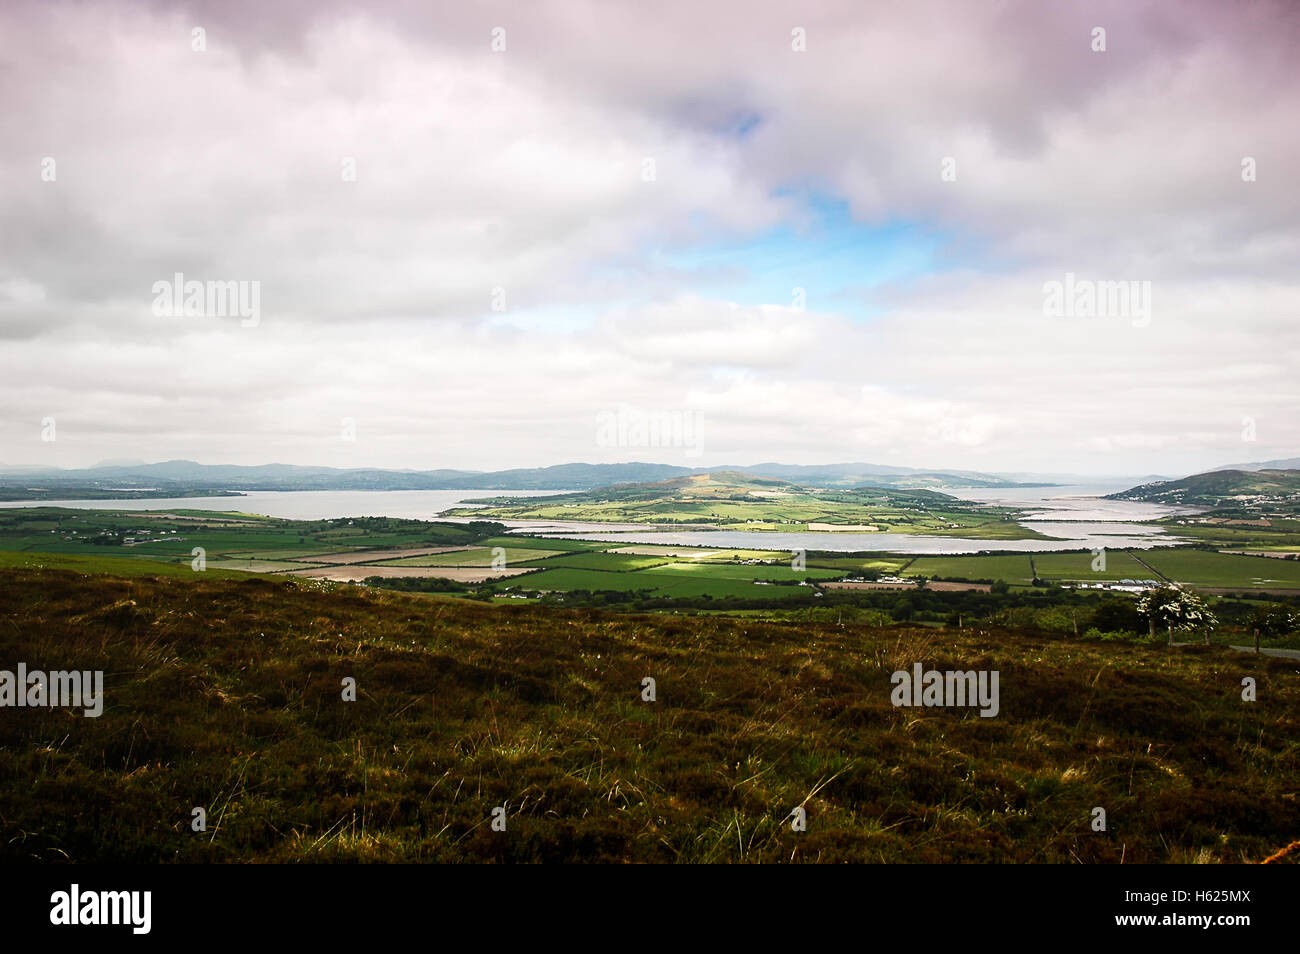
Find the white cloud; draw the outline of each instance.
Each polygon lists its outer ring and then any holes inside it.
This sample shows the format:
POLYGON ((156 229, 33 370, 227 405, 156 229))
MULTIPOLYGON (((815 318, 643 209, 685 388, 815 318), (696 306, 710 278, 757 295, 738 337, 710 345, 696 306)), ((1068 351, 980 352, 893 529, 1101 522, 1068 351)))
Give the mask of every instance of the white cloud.
POLYGON ((0 433, 6 462, 81 464, 121 456, 424 467, 495 467, 657 455, 595 446, 593 415, 616 405, 699 412, 707 432, 707 463, 860 461, 989 469, 1169 472, 1298 452, 1300 197, 1288 175, 1300 162, 1300 135, 1289 113, 1299 79, 1286 46, 1285 5, 1110 3, 1089 5, 915 3, 867 12, 860 3, 667 5, 553 3, 445 9, 418 3, 377 4, 363 12, 331 4, 11 4, 0 13, 7 106, 0 120, 0 218, 7 226, 0 266, 0 433), (708 273, 663 266, 695 242, 731 247, 807 217, 790 188, 843 196, 862 222, 902 222, 950 240, 937 254, 949 272, 873 290, 868 323, 826 311, 731 302, 724 261, 708 273), (261 281, 263 321, 155 319, 150 286, 179 271, 188 277, 261 281), (1151 324, 1043 317, 1042 284, 1065 276, 1152 282, 1151 324), (1094 20, 1108 24, 1109 52, 1092 54, 1086 41, 1094 20), (492 54, 488 29, 507 25, 509 51, 492 54), (788 49, 791 26, 807 27, 808 53, 788 49), (56 444, 38 440, 45 415, 61 420, 56 444), (358 419, 356 443, 337 440, 343 416, 358 419), (190 27, 208 28, 208 50, 190 50, 190 27), (1258 181, 1241 181, 1242 157, 1257 159, 1258 181), (944 156, 957 159, 956 182, 939 178, 944 156), (1244 416, 1257 422, 1257 442, 1240 440, 1244 416), (57 159, 57 180, 41 181, 44 156, 57 159), (342 180, 343 159, 356 159, 356 182, 342 180))

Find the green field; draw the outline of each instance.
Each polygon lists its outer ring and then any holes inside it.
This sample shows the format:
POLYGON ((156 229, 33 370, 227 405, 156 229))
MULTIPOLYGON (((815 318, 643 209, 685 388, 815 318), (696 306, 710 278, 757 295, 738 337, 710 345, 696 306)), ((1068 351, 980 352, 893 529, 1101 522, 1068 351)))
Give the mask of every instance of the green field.
POLYGON ((681 562, 666 565, 655 570, 641 571, 645 574, 650 574, 706 580, 758 580, 796 582, 807 580, 840 579, 845 575, 844 571, 811 568, 803 571, 795 571, 789 564, 769 565, 756 565, 698 562, 681 562))
POLYGON ((677 545, 634 544, 617 547, 610 551, 625 554, 673 557, 685 560, 714 561, 725 561, 750 559, 784 561, 791 559, 792 550, 784 550, 693 547, 677 545))
POLYGON ((1300 549, 1300 520, 1290 519, 1274 519, 1270 528, 1242 527, 1189 523, 1171 519, 1156 522, 1155 525, 1176 536, 1210 544, 1225 549, 1274 549, 1295 550, 1300 549))
POLYGON ((946 578, 1003 580, 1016 586, 1032 583, 1031 558, 1041 579, 1049 581, 1080 582, 1157 579, 1161 575, 1175 582, 1192 586, 1300 589, 1300 562, 1261 557, 1187 549, 1155 548, 1141 551, 1107 550, 1105 570, 1092 570, 1094 556, 1090 553, 1040 553, 1020 555, 986 555, 919 557, 908 565, 902 575, 946 578), (1138 558, 1149 564, 1157 573, 1142 565, 1138 558))
POLYGON ((545 568, 540 572, 500 581, 493 587, 499 591, 506 589, 545 591, 585 590, 631 592, 645 589, 655 596, 735 596, 769 599, 781 599, 804 591, 803 587, 759 584, 756 580, 794 584, 807 580, 839 578, 843 572, 831 570, 813 570, 800 574, 785 565, 773 566, 694 562, 660 563, 649 568, 630 570, 615 561, 656 559, 612 554, 591 554, 607 559, 608 569, 598 569, 593 566, 567 567, 565 558, 555 558, 539 564, 545 568))
POLYGON ((485 498, 473 502, 483 506, 454 509, 447 514, 500 520, 515 519, 617 523, 714 525, 761 534, 807 531, 809 523, 875 527, 879 532, 965 536, 980 539, 1047 539, 1039 533, 1016 522, 1013 509, 984 507, 936 491, 865 488, 850 490, 824 490, 733 472, 719 472, 665 480, 657 483, 620 485, 546 497, 485 498))
POLYGON ((336 549, 322 549, 318 547, 309 547, 301 550, 293 549, 278 550, 274 549, 260 550, 253 550, 245 552, 229 552, 225 554, 228 558, 235 559, 283 560, 293 562, 309 561, 312 557, 340 552, 336 549))
MULTIPOLYGON (((457 551, 387 560, 378 557, 373 561, 376 565, 391 566, 435 567, 489 567, 493 564, 495 547, 478 547, 471 550, 457 551)), ((547 557, 558 555, 566 551, 537 549, 521 547, 502 547, 507 567, 511 567, 547 557)))
POLYGON ((96 558, 147 559, 189 566, 194 548, 202 548, 209 565, 226 561, 311 561, 312 557, 364 548, 387 547, 451 546, 475 543, 483 533, 467 526, 387 518, 362 518, 322 521, 299 521, 191 511, 151 515, 137 512, 59 508, 18 508, 0 510, 0 551, 80 554, 96 558))
POLYGON ((244 572, 265 573, 271 573, 316 568, 324 565, 298 561, 282 561, 251 559, 224 559, 206 563, 209 569, 239 570, 244 572))
POLYGON ((882 555, 874 556, 826 556, 809 554, 807 558, 807 566, 812 567, 843 570, 851 572, 856 571, 869 571, 883 574, 894 575, 910 562, 910 558, 901 556, 895 557, 882 555))
POLYGON ((519 588, 541 591, 565 591, 578 590, 631 592, 645 590, 653 596, 670 597, 746 597, 758 599, 784 599, 804 593, 806 588, 795 586, 775 586, 756 583, 753 578, 707 576, 649 570, 627 573, 571 569, 547 569, 540 572, 502 581, 494 587, 499 591, 519 588))
POLYGON ((1033 579, 1028 555, 972 555, 968 556, 929 556, 915 558, 901 573, 905 576, 924 576, 928 578, 942 577, 946 579, 1001 580, 1014 584, 1029 584, 1033 579))
POLYGON ((1045 553, 1032 555, 1039 577, 1043 579, 1076 582, 1118 581, 1124 579, 1156 579, 1156 575, 1136 560, 1131 552, 1119 550, 1105 550, 1104 555, 1104 569, 1093 570, 1093 564, 1099 559, 1090 552, 1080 553, 1045 553))
POLYGON ((662 557, 590 552, 592 553, 573 553, 544 561, 547 567, 562 567, 576 569, 602 570, 608 572, 631 572, 669 564, 669 558, 662 557))
POLYGON ((482 541, 480 545, 490 548, 496 546, 511 547, 526 547, 566 552, 600 551, 621 545, 606 541, 597 541, 575 540, 537 536, 511 535, 491 537, 482 541))
MULTIPOLYGON (((69 570, 85 574, 105 574, 129 578, 148 577, 164 577, 191 581, 198 576, 189 563, 170 563, 138 558, 105 557, 76 554, 0 551, 0 570, 29 569, 69 570)), ((216 579, 245 579, 250 577, 249 573, 217 568, 209 565, 205 573, 216 579)))
POLYGON ((1215 552, 1194 550, 1154 550, 1144 552, 1143 558, 1162 573, 1178 582, 1193 585, 1221 587, 1246 587, 1300 589, 1300 561, 1289 561, 1266 557, 1225 554, 1215 552))
POLYGON ((1014 555, 975 555, 920 557, 912 561, 902 573, 907 576, 924 576, 930 578, 988 580, 1001 580, 1014 585, 1029 585, 1032 581, 1034 568, 1042 580, 1066 582, 1110 582, 1125 579, 1152 579, 1156 575, 1144 567, 1127 551, 1109 550, 1105 552, 1105 569, 1093 570, 1096 558, 1091 552, 1077 553, 1030 553, 1014 555))
MULTIPOLYGON (((209 573, 286 573, 317 565, 325 555, 365 550, 368 563, 407 567, 444 568, 491 567, 494 547, 504 547, 507 568, 534 568, 539 572, 478 586, 482 599, 505 587, 520 590, 632 592, 645 589, 657 597, 699 597, 786 600, 793 594, 808 595, 808 587, 760 586, 755 579, 778 584, 837 579, 857 573, 898 574, 931 578, 1003 581, 1018 588, 1030 587, 1036 566, 1040 581, 1067 583, 1151 579, 1161 576, 1199 588, 1300 590, 1300 562, 1189 549, 1107 550, 1105 569, 1094 572, 1092 553, 993 554, 909 557, 879 553, 813 553, 803 574, 792 571, 790 550, 717 548, 552 539, 502 534, 499 523, 464 525, 383 518, 319 521, 295 521, 216 514, 148 516, 133 512, 32 508, 0 511, 0 552, 25 555, 48 566, 109 568, 122 563, 124 573, 189 575, 193 549, 203 548, 209 573), (403 558, 384 551, 437 546, 468 548, 403 558)), ((469 589, 443 581, 433 587, 438 592, 467 593, 469 589)), ((919 507, 929 499, 912 500, 919 507)))

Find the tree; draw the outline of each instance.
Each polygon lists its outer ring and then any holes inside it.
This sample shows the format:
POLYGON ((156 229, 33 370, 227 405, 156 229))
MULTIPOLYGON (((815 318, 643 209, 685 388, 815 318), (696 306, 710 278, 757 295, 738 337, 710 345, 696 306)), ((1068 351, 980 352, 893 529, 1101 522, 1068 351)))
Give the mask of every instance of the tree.
POLYGON ((1093 611, 1089 625, 1103 631, 1140 633, 1142 615, 1138 611, 1133 601, 1129 599, 1110 598, 1104 601, 1093 611))
POLYGON ((1272 637, 1285 635, 1300 629, 1300 613, 1283 603, 1274 603, 1266 606, 1255 608, 1248 621, 1254 632, 1255 651, 1258 652, 1260 636, 1272 637))
POLYGON ((905 622, 911 619, 914 609, 913 603, 904 596, 898 598, 891 611, 891 615, 896 621, 905 622))
POLYGON ((1172 644, 1174 629, 1189 632, 1203 627, 1207 646, 1209 642, 1209 629, 1217 624, 1218 620, 1201 598, 1176 586, 1171 586, 1146 591, 1138 601, 1137 611, 1150 619, 1152 635, 1157 620, 1168 626, 1170 644, 1172 644))

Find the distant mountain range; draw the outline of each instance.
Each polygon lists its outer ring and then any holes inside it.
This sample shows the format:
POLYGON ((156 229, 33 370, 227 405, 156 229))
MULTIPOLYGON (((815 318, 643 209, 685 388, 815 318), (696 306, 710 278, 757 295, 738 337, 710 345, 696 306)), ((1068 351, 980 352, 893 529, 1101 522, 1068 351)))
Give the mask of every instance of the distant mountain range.
MULTIPOLYGON (((696 468, 641 462, 609 464, 570 463, 537 468, 518 468, 494 471, 355 468, 271 464, 251 466, 202 464, 182 459, 153 463, 130 460, 112 460, 84 469, 0 466, 0 499, 54 499, 81 496, 113 499, 270 491, 337 490, 481 490, 526 491, 557 490, 582 491, 619 484, 652 482, 725 470, 778 479, 813 488, 848 488, 868 486, 895 489, 1013 488, 1055 486, 1063 484, 1139 484, 1118 497, 1122 499, 1148 499, 1137 495, 1138 491, 1178 495, 1177 482, 1155 475, 1137 478, 1098 478, 1074 474, 992 473, 953 469, 922 469, 857 462, 823 465, 793 465, 774 462, 696 468), (1169 484, 1159 491, 1147 490, 1169 484)), ((1300 457, 1235 466, 1188 477, 1184 481, 1220 474, 1300 469, 1300 457)))
POLYGON ((625 483, 642 483, 720 471, 734 471, 816 487, 837 488, 872 486, 902 489, 989 488, 1052 486, 1052 481, 1018 481, 994 474, 958 470, 940 471, 858 463, 801 466, 772 463, 695 468, 639 462, 612 464, 576 463, 485 472, 446 469, 425 471, 373 469, 348 469, 277 464, 254 466, 201 464, 183 459, 150 464, 132 461, 112 461, 82 469, 0 467, 0 497, 15 499, 68 497, 74 495, 120 498, 257 491, 320 490, 585 490, 625 483))
POLYGON ((1206 471, 1205 473, 1215 473, 1227 471, 1291 470, 1300 469, 1300 457, 1271 460, 1270 461, 1241 464, 1233 464, 1216 468, 1212 471, 1206 471))

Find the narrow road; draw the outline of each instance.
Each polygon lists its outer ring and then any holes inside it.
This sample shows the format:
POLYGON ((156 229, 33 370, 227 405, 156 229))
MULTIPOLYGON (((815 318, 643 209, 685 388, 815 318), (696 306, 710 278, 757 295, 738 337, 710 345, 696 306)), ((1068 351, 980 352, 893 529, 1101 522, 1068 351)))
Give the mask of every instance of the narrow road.
MULTIPOLYGON (((1269 648, 1261 648, 1260 654, 1283 658, 1300 660, 1300 650, 1296 650, 1269 648)), ((1240 651, 1254 653, 1254 646, 1236 646, 1234 645, 1229 648, 1240 651)))
POLYGON ((1135 560, 1154 574, 1160 579, 1171 585, 1174 585, 1174 581, 1149 564, 1134 552, 1130 550, 1130 554, 1135 560))

